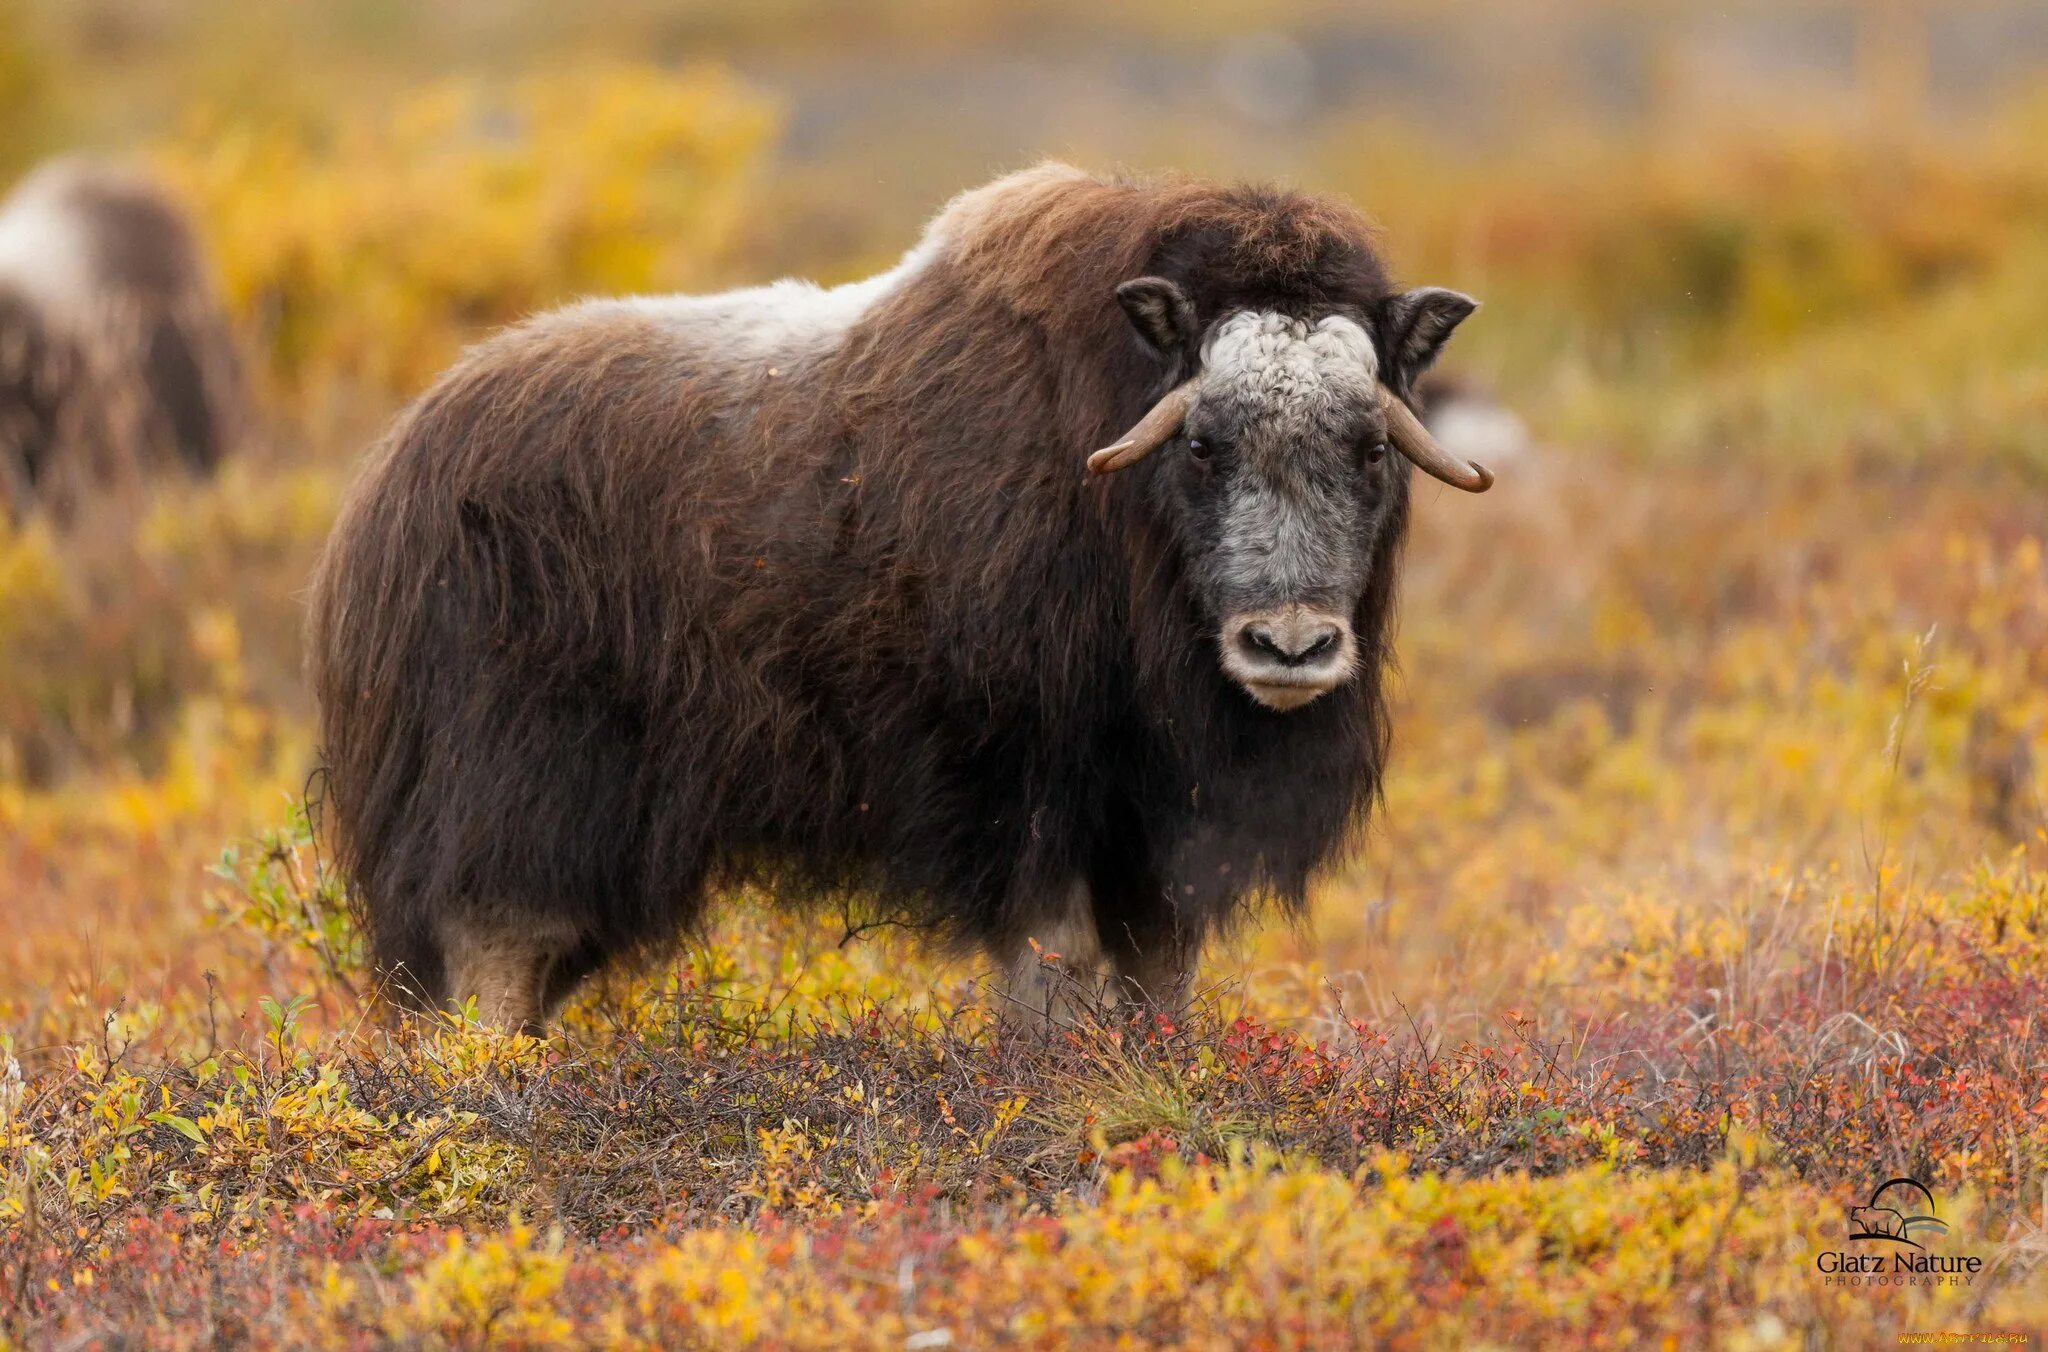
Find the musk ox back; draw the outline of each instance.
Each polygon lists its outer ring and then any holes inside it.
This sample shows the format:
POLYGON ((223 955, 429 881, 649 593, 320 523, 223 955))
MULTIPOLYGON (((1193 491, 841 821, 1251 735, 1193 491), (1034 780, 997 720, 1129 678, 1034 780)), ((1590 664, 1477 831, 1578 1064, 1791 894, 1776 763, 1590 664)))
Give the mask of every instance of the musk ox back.
POLYGON ((753 883, 782 900, 837 898, 889 909, 1012 966, 1016 1005, 1045 1007, 1030 938, 1084 967, 1106 959, 1125 993, 1170 997, 1208 934, 1258 898, 1299 906, 1312 874, 1340 856, 1375 799, 1389 739, 1382 689, 1411 460, 1470 489, 1489 480, 1428 442, 1404 400, 1471 301, 1448 291, 1395 291, 1354 211, 1310 196, 1186 181, 1105 180, 1049 164, 960 196, 889 273, 828 291, 793 281, 727 295, 590 302, 540 317, 479 346, 398 421, 346 503, 313 587, 308 663, 321 709, 327 827, 390 992, 419 1005, 474 997, 490 1022, 531 1025, 601 963, 674 940, 715 890, 753 883))
POLYGON ((192 230, 178 209, 153 186, 121 170, 68 159, 47 165, 24 180, 0 207, 0 513, 18 517, 39 506, 66 518, 92 495, 122 490, 167 471, 209 474, 240 431, 241 399, 237 363, 192 230))

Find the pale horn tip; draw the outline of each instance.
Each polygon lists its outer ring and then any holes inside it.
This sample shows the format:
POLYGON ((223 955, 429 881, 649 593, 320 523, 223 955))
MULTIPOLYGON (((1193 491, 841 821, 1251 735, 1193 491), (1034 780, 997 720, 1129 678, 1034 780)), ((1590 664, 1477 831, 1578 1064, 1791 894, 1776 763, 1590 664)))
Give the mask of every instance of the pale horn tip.
POLYGON ((1119 441, 1090 455, 1087 462, 1088 471, 1097 475, 1105 475, 1124 469, 1148 456, 1180 432, 1191 402, 1198 378, 1193 377, 1169 391, 1119 441))
POLYGON ((1391 443, 1418 468, 1445 483, 1471 493, 1486 492, 1493 484, 1495 476, 1481 465, 1451 454, 1434 439, 1425 426, 1403 399, 1383 385, 1381 395, 1391 443))
POLYGON ((1087 459, 1086 466, 1091 474, 1100 476, 1110 474, 1123 467, 1125 455, 1133 448, 1133 441, 1126 439, 1115 444, 1093 452, 1087 459))

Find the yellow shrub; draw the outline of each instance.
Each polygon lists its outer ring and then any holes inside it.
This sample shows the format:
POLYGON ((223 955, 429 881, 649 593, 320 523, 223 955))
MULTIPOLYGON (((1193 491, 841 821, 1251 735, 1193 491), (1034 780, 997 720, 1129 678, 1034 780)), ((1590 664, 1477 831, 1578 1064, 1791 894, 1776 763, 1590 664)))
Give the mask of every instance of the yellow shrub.
POLYGON ((384 1329, 397 1344, 416 1346, 545 1346, 559 1344, 573 1327, 556 1313, 552 1305, 568 1269, 558 1236, 537 1242, 529 1226, 516 1224, 503 1235, 472 1242, 459 1232, 448 1237, 446 1252, 423 1268, 410 1282, 406 1301, 387 1310, 384 1329))
POLYGON ((388 107, 261 123, 206 111, 195 113, 155 151, 159 170, 191 201, 209 236, 233 311, 259 336, 261 361, 284 394, 317 409, 322 399, 356 391, 409 394, 444 366, 461 344, 488 328, 580 293, 685 286, 702 279, 736 232, 750 165, 773 123, 768 106, 731 76, 712 69, 678 74, 626 66, 531 78, 501 92, 463 81, 437 85, 388 107))

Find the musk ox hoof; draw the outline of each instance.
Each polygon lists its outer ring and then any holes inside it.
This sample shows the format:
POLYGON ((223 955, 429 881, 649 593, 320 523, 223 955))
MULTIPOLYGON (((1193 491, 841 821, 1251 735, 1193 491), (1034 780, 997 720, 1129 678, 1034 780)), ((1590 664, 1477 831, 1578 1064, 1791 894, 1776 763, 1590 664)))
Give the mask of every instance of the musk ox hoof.
POLYGON ((1041 940, 1027 940, 1003 968, 994 998, 999 1022, 1005 1030, 1040 1034, 1054 1028, 1103 1026, 1135 1012, 1179 1009, 1185 1002, 1193 973, 1173 964, 1126 964, 1109 962, 1100 949, 1092 922, 1048 926, 1059 941, 1058 946, 1041 940))
POLYGON ((1073 971, 1061 963, 1046 963, 1044 972, 1023 976, 1006 972, 994 997, 994 1008, 1000 1028, 1007 1033, 1042 1034, 1052 1030, 1084 1027, 1105 1022, 1115 1002, 1108 984, 1098 974, 1073 971))
POLYGON ((1034 933, 1016 944, 1006 957, 994 997, 997 1016, 1005 1029, 1034 1031, 1077 1026, 1110 1002, 1102 973, 1103 955, 1084 891, 1077 890, 1064 912, 1034 926, 1034 933))
POLYGON ((498 1032, 543 1036, 547 1019, 589 967, 581 958, 577 936, 567 927, 540 922, 529 916, 486 913, 447 918, 438 928, 442 978, 438 990, 404 990, 408 1004, 458 1012, 472 1009, 479 1024, 498 1032))

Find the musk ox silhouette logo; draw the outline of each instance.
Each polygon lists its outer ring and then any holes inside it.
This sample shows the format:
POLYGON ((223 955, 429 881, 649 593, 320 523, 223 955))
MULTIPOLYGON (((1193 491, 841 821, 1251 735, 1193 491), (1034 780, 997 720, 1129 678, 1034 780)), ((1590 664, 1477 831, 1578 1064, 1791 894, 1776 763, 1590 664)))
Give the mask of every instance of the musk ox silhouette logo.
POLYGON ((1917 1233, 1941 1234, 1949 1227, 1934 1214, 1936 1208, 1931 1192, 1916 1180, 1901 1177, 1886 1181, 1873 1192, 1866 1205, 1851 1208, 1848 1214, 1851 1241, 1886 1241, 1920 1249, 1924 1247, 1912 1237, 1917 1233))

